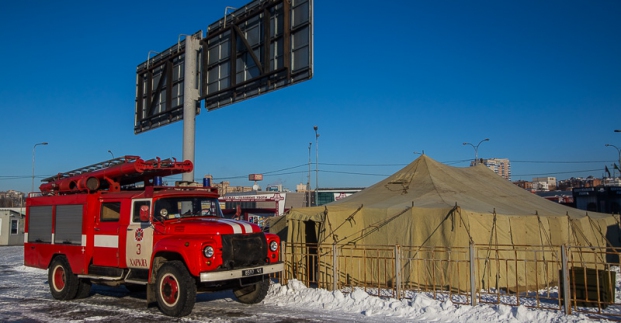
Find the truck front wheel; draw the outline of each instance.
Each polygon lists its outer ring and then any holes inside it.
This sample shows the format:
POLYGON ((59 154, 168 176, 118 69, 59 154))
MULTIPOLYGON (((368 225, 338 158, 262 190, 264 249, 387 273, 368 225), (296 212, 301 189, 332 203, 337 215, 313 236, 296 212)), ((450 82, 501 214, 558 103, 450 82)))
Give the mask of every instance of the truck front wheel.
POLYGON ((263 279, 257 283, 247 286, 239 288, 233 290, 233 292, 236 297, 241 303, 248 304, 255 304, 260 302, 266 297, 269 287, 270 283, 270 279, 267 277, 263 277, 263 279))
POLYGON ((48 270, 48 282, 52 296, 56 299, 61 300, 70 300, 75 298, 78 292, 79 280, 77 276, 73 274, 68 262, 64 256, 59 256, 54 258, 48 270))
POLYGON ((196 285, 183 263, 179 261, 171 261, 165 263, 158 271, 157 275, 156 290, 157 302, 160 309, 166 315, 177 317, 185 316, 191 313, 195 303, 196 297, 196 285))

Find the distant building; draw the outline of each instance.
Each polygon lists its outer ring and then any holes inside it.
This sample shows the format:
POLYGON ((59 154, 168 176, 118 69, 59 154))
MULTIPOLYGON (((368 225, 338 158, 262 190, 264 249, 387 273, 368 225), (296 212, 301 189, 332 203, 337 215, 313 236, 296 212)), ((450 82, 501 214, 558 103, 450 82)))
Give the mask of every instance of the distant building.
POLYGON ((308 190, 308 185, 306 184, 301 183, 297 184, 296 188, 296 192, 307 192, 308 190))
POLYGON ((572 191, 539 191, 534 193, 550 201, 569 206, 575 207, 574 199, 572 191))
POLYGON ((556 178, 554 177, 536 177, 538 178, 533 178, 532 183, 532 189, 536 191, 552 191, 556 190, 557 185, 556 182, 556 178))
POLYGON ((365 188, 321 188, 317 190, 317 198, 316 205, 321 206, 319 205, 324 205, 347 197, 351 195, 364 189, 365 188))
POLYGON ((4 192, 0 192, 0 207, 16 207, 23 206, 23 204, 25 200, 25 194, 21 192, 13 190, 9 190, 4 192))
POLYGON ((24 240, 24 219, 22 214, 18 211, 11 208, 0 208, 0 245, 19 245, 23 244, 24 240))
POLYGON ((203 177, 209 181, 211 186, 217 188, 220 195, 224 195, 230 193, 240 193, 256 191, 261 191, 260 187, 256 186, 257 187, 247 186, 231 186, 229 181, 223 181, 219 183, 213 183, 213 176, 208 174, 203 177))
POLYGON ((621 186, 598 186, 596 187, 589 187, 573 188, 573 195, 576 207, 576 208, 589 211, 613 214, 619 214, 621 211, 621 186))
MULTIPOLYGON (((574 188, 595 187, 605 184, 602 180, 598 178, 594 178, 593 176, 590 176, 586 178, 579 178, 581 177, 576 178, 572 177, 572 178, 566 180, 562 180, 558 181, 558 189, 563 190, 571 190, 574 188)), ((614 181, 610 182, 614 184, 614 181)))
POLYGON ((529 191, 533 190, 532 189, 532 182, 528 181, 520 180, 513 182, 513 184, 517 185, 517 186, 529 191))
MULTIPOLYGON (((511 180, 511 168, 509 159, 503 158, 492 158, 490 159, 480 159, 480 162, 500 176, 507 180, 511 180)), ((475 165, 473 160, 473 162, 471 162, 471 166, 475 165)))
POLYGON ((249 192, 238 192, 228 193, 220 197, 219 200, 225 217, 237 219, 255 223, 263 228, 266 226, 265 219, 270 217, 283 215, 292 208, 305 207, 306 201, 306 193, 294 192, 264 191, 261 192, 255 191, 249 192))

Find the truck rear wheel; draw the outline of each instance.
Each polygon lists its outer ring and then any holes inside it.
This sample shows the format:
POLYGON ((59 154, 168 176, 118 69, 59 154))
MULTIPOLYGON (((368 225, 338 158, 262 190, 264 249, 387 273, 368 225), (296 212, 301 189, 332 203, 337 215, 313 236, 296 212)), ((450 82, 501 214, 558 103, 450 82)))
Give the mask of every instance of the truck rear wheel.
POLYGON ((78 287, 75 299, 79 299, 88 297, 90 294, 91 289, 92 285, 91 281, 88 279, 78 279, 78 287))
POLYGON ((79 281, 76 275, 73 274, 67 260, 64 256, 59 256, 54 258, 48 270, 48 282, 52 296, 56 299, 61 300, 70 300, 75 298, 78 291, 79 281))
POLYGON ((261 281, 257 283, 252 285, 239 288, 232 291, 236 297, 241 303, 248 304, 255 304, 261 302, 266 296, 269 288, 270 282, 269 277, 264 277, 261 281))
POLYGON ((163 313, 170 316, 179 317, 190 314, 194 306, 196 298, 196 285, 183 263, 179 261, 171 261, 166 263, 157 271, 156 292, 158 306, 163 313))

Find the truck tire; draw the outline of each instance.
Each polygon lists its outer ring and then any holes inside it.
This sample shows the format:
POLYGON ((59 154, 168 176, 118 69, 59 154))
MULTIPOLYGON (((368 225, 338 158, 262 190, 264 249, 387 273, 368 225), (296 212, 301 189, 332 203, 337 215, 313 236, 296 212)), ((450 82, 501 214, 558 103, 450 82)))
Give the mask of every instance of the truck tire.
POLYGON ((270 279, 268 277, 264 277, 264 279, 256 284, 235 289, 232 290, 239 302, 246 304, 255 304, 260 302, 266 297, 269 287, 270 283, 270 279))
POLYGON ((182 261, 170 261, 163 264, 157 273, 156 288, 156 296, 158 305, 161 311, 166 315, 177 317, 185 316, 191 313, 195 303, 197 290, 195 282, 188 272, 182 261))
POLYGON ((80 299, 88 297, 90 294, 92 284, 90 280, 91 279, 77 279, 79 280, 78 285, 78 287, 75 299, 80 299))
POLYGON ((64 256, 56 256, 48 269, 48 282, 52 296, 56 299, 61 300, 70 300, 75 298, 77 294, 79 285, 79 281, 76 275, 73 274, 67 260, 64 256))

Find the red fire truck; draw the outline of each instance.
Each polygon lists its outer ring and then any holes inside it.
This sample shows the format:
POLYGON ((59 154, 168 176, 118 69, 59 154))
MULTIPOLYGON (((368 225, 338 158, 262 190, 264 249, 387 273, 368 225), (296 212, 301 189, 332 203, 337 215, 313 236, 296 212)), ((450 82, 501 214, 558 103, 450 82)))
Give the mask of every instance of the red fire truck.
POLYGON ((256 224, 223 218, 219 205, 217 188, 184 182, 174 186, 163 186, 161 177, 191 171, 193 167, 191 161, 162 160, 158 158, 146 161, 136 156, 124 156, 57 175, 43 180, 39 193, 31 193, 27 200, 24 252, 24 265, 48 270, 48 281, 51 293, 55 299, 66 300, 88 297, 92 284, 115 286, 123 285, 130 291, 146 291, 147 303, 156 302, 164 314, 177 317, 188 315, 193 309, 197 292, 231 289, 240 302, 250 304, 262 301, 269 287, 269 274, 282 271, 284 265, 279 260, 279 240, 278 235, 263 233, 256 224))

